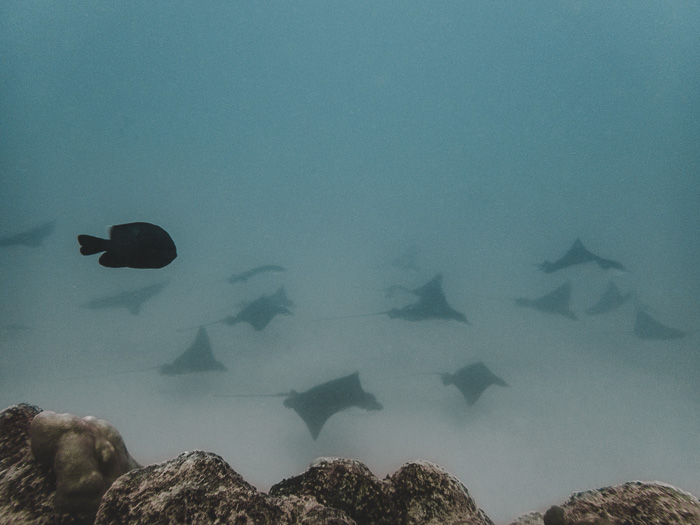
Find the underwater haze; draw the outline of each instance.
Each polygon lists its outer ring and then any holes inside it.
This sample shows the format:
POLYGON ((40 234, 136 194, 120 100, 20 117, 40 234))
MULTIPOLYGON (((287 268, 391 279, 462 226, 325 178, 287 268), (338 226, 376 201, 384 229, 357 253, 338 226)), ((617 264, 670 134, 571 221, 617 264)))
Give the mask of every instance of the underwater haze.
POLYGON ((39 246, 0 245, 0 405, 28 402, 49 410, 106 418, 120 430, 131 454, 143 465, 166 460, 185 450, 202 449, 220 454, 242 476, 261 490, 302 471, 319 455, 357 458, 382 477, 413 458, 436 462, 460 479, 490 517, 500 523, 565 500, 569 493, 636 479, 662 480, 700 496, 700 234, 700 3, 690 1, 455 1, 57 2, 5 0, 0 7, 0 198, 0 237, 9 238, 52 220, 55 226, 39 246), (177 245, 177 259, 162 269, 107 268, 80 253, 76 235, 108 236, 109 226, 141 221, 164 227, 177 245), (351 408, 329 418, 316 440, 282 398, 219 396, 300 391, 353 372, 384 407, 377 412, 351 408), (192 346, 199 325, 233 316, 247 303, 282 287, 294 303, 291 315, 276 315, 262 331, 244 323, 206 326, 214 356, 228 370, 164 376, 157 369, 192 346), (447 302, 469 320, 409 320, 382 315, 334 320, 321 319, 384 312, 412 304, 411 292, 386 297, 389 286, 417 289, 440 273, 447 302), (473 406, 437 376, 480 361, 510 386, 490 386, 473 406), (537 265, 561 258, 578 237, 591 252, 624 264, 624 272, 587 263, 544 274, 537 265), (570 281, 572 310, 578 319, 516 306, 515 297, 539 298, 570 281), (632 333, 638 308, 686 335, 676 339, 644 339, 632 333), (151 286, 156 291, 138 309, 85 307, 90 302, 151 286), (634 298, 605 315, 585 315, 611 281, 634 298), (268 263, 286 268, 229 284, 231 275, 268 263))

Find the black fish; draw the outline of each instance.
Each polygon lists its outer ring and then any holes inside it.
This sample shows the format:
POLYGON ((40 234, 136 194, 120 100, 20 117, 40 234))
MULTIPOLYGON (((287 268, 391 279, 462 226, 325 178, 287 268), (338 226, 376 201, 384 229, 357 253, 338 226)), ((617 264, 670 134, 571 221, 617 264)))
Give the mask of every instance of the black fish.
POLYGON ((172 262, 177 256, 175 244, 168 233, 159 226, 148 223, 138 222, 114 226, 110 227, 110 239, 104 239, 87 235, 78 235, 81 255, 91 255, 102 252, 106 252, 99 258, 99 263, 103 266, 113 268, 120 268, 124 267, 144 269, 149 268, 163 268, 172 262))
POLYGON ((622 294, 616 285, 611 281, 610 281, 607 288, 597 302, 593 306, 586 310, 587 315, 595 315, 607 313, 618 308, 630 300, 633 295, 631 292, 622 294))
POLYGON ((320 321, 386 315, 391 318, 395 318, 414 321, 434 319, 455 320, 470 325, 464 314, 453 309, 448 303, 441 286, 442 275, 438 274, 426 284, 415 289, 409 289, 398 286, 401 290, 418 296, 418 301, 401 308, 396 308, 386 311, 373 313, 318 319, 320 321))
POLYGON ((165 364, 160 367, 160 373, 164 375, 174 375, 198 372, 211 371, 227 371, 226 367, 214 358, 211 345, 205 328, 201 326, 193 344, 182 354, 169 364, 165 364))
POLYGON ((107 308, 125 308, 134 315, 138 315, 144 302, 156 295, 164 288, 167 282, 163 282, 148 286, 131 291, 120 293, 116 295, 93 300, 81 306, 84 308, 94 309, 107 308))
POLYGON ((502 379, 493 374, 481 361, 462 368, 453 374, 446 373, 440 374, 444 385, 455 385, 463 395, 469 406, 473 405, 490 385, 498 385, 504 387, 510 386, 502 379))
POLYGON ((666 340, 685 338, 689 334, 684 331, 664 325, 642 310, 637 310, 634 330, 634 334, 641 339, 656 340, 666 340))
POLYGON ((515 299, 516 306, 529 307, 547 313, 554 313, 559 314, 574 320, 577 319, 576 315, 570 310, 569 305, 571 293, 571 283, 567 281, 553 291, 539 298, 535 299, 519 298, 515 299))
POLYGON ((577 238, 571 248, 561 258, 554 262, 545 261, 538 266, 544 273, 550 273, 575 265, 590 262, 595 262, 603 269, 607 269, 611 268, 615 269, 624 270, 624 266, 620 263, 610 259, 606 259, 596 255, 587 250, 579 239, 577 238))
POLYGON ((263 265, 251 269, 241 273, 232 275, 228 280, 229 283, 246 282, 250 278, 255 275, 262 273, 271 272, 282 272, 286 271, 286 268, 276 265, 263 265))
POLYGON ((382 410, 383 406, 376 400, 375 396, 362 389, 359 378, 359 371, 349 375, 320 384, 304 392, 299 393, 293 390, 288 394, 283 406, 294 409, 306 425, 313 439, 316 440, 324 424, 330 417, 338 412, 351 407, 358 407, 370 411, 382 410))
POLYGON ((19 246, 19 245, 31 247, 39 247, 43 242, 55 229, 55 221, 48 221, 36 227, 24 232, 13 235, 0 238, 0 247, 13 246, 19 246))

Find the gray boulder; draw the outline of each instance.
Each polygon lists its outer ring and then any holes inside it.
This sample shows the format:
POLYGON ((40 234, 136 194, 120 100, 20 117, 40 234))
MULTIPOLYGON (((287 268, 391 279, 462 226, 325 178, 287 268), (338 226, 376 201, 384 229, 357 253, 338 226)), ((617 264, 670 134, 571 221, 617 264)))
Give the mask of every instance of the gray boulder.
POLYGON ((472 525, 493 525, 492 521, 478 508, 465 487, 454 477, 436 465, 422 461, 408 462, 392 475, 381 481, 374 476, 365 465, 357 461, 338 458, 320 458, 313 463, 306 472, 278 483, 271 488, 270 494, 276 496, 310 496, 320 503, 343 511, 359 524, 435 524, 468 523, 472 525))
POLYGON ((374 523, 379 524, 388 523, 391 512, 391 503, 388 489, 365 465, 358 461, 338 458, 319 458, 312 463, 306 472, 283 481, 271 487, 269 495, 282 498, 294 496, 312 498, 325 506, 341 510, 351 517, 357 524, 374 523))
POLYGON ((180 523, 208 525, 213 523, 280 524, 296 524, 313 525, 325 523, 337 525, 347 525, 355 523, 338 510, 326 508, 310 498, 298 498, 276 499, 259 492, 249 484, 219 456, 208 452, 195 451, 184 453, 170 461, 134 470, 120 477, 105 494, 95 520, 95 525, 116 525, 162 523, 180 523))
POLYGON ((696 497, 670 485, 657 482, 648 482, 634 481, 618 485, 573 494, 564 504, 550 507, 544 515, 533 513, 521 517, 511 525, 690 525, 700 525, 700 501, 696 497))
POLYGON ((700 525, 700 503, 696 497, 669 485, 656 482, 633 481, 619 485, 573 494, 563 506, 563 521, 548 521, 546 513, 544 521, 545 525, 625 525, 666 525, 671 524, 700 525))

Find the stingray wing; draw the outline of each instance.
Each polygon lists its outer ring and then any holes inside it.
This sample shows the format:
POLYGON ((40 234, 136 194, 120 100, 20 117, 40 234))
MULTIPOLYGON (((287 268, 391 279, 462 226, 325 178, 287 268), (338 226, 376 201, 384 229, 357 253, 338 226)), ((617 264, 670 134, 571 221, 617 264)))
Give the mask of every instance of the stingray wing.
POLYGON ((631 293, 622 294, 616 285, 611 281, 610 281, 607 288, 596 303, 585 312, 589 315, 594 315, 607 313, 618 308, 628 301, 632 297, 631 293))
POLYGON ((688 334, 683 331, 663 324, 653 318, 648 314, 642 310, 638 310, 635 322, 634 334, 641 339, 660 340, 678 339, 684 337, 688 334))
POLYGON ((551 292, 531 302, 531 306, 540 311, 559 314, 574 320, 577 319, 576 315, 570 310, 569 306, 572 288, 569 280, 551 292))
POLYGON ((160 370, 162 374, 169 375, 218 370, 222 371, 226 371, 226 367, 215 359, 213 353, 211 345, 205 328, 201 326, 195 339, 191 346, 170 364, 163 365, 160 370))
POLYGON ((305 403, 302 403, 293 407, 293 408, 305 423, 314 441, 317 439, 325 423, 335 412, 331 412, 327 410, 320 411, 313 408, 313 402, 310 406, 305 403))
POLYGON ((577 238, 572 246, 563 257, 554 263, 562 268, 577 264, 580 264, 600 259, 599 258, 587 250, 579 238, 577 238))

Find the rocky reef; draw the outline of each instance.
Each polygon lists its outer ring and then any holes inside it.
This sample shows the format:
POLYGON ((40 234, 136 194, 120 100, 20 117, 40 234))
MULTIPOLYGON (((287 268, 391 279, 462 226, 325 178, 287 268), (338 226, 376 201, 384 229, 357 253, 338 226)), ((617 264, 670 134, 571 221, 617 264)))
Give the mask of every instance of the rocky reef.
MULTIPOLYGON (((182 523, 201 524, 219 523, 333 525, 356 524, 428 524, 493 525, 460 481, 438 466, 424 461, 411 461, 381 481, 363 463, 343 458, 321 458, 313 462, 307 471, 274 485, 268 493, 260 492, 248 483, 216 454, 200 451, 186 452, 171 460, 142 468, 130 457, 117 430, 104 420, 44 412, 35 406, 20 404, 0 412, 0 523, 49 525, 182 523)), ((658 483, 629 482, 623 485, 575 494, 565 503, 551 508, 545 514, 533 513, 522 516, 512 525, 645 525, 668 524, 700 525, 700 503, 697 498, 671 486, 658 483)))
POLYGON ((700 525, 700 503, 697 498, 675 487, 664 483, 634 481, 619 485, 572 494, 566 503, 550 507, 544 514, 532 513, 522 517, 511 525, 669 525, 673 524, 684 525, 700 525))

